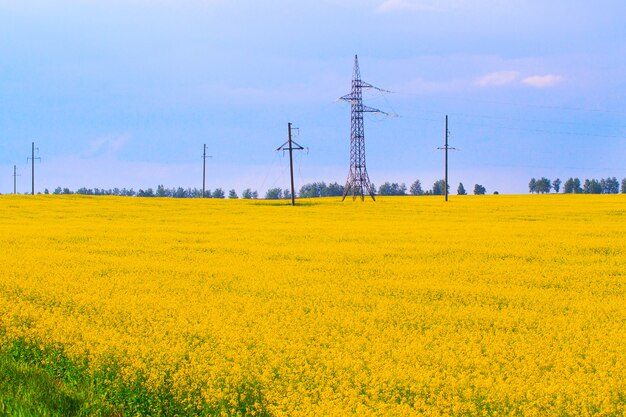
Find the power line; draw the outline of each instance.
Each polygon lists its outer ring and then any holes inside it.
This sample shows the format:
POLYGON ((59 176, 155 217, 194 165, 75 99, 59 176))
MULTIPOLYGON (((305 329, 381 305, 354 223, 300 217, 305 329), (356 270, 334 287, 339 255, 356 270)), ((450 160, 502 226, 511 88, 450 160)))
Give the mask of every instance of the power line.
MULTIPOLYGON (((506 126, 498 124, 490 124, 459 120, 456 124, 463 126, 469 126, 505 130, 534 133, 539 133, 563 136, 571 136, 592 137, 612 139, 626 139, 626 136, 592 133, 582 132, 564 131, 536 128, 529 128, 506 126)), ((522 119, 512 119, 494 116, 474 115, 469 115, 461 113, 451 113, 451 114, 464 117, 468 117, 492 119, 509 120, 521 122, 529 122, 544 123, 559 124, 559 122, 553 121, 546 121, 522 119)), ((399 116, 406 119, 419 120, 431 122, 436 121, 431 118, 408 115, 410 116, 399 116)), ((440 113, 436 111, 422 110, 423 112, 434 113, 440 113)), ((590 126, 594 127, 595 125, 590 126)))
MULTIPOLYGON (((566 111, 575 112, 598 113, 611 114, 619 116, 626 116, 626 112, 622 111, 610 110, 598 108, 584 107, 556 106, 552 106, 543 104, 525 103, 508 101, 490 100, 484 100, 459 97, 454 97, 453 101, 464 101, 472 103, 477 103, 492 104, 500 106, 504 105, 531 108, 548 109, 566 111)), ((416 93, 412 93, 402 92, 398 94, 406 96, 417 96, 422 94, 416 93)))

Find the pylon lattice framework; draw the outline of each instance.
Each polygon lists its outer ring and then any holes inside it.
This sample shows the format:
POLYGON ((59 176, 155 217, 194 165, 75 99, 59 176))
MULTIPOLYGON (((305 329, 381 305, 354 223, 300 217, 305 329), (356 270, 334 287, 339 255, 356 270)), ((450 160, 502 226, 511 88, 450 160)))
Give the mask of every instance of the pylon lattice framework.
POLYGON ((350 192, 354 201, 358 195, 364 200, 365 194, 369 194, 375 201, 374 192, 367 172, 365 154, 365 145, 363 113, 369 112, 376 113, 389 114, 380 110, 363 105, 362 98, 362 88, 370 88, 385 92, 387 92, 361 80, 358 59, 357 55, 355 55, 351 93, 340 98, 340 100, 351 102, 351 134, 350 157, 350 168, 343 194, 342 202, 350 192))

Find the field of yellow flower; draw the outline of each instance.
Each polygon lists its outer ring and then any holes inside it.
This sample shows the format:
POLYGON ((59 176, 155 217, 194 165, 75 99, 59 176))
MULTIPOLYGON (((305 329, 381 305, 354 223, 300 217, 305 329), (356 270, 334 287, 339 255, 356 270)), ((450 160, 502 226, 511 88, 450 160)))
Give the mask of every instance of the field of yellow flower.
POLYGON ((0 345, 37 347, 41 363, 58 363, 59 354, 99 381, 107 400, 135 414, 308 416, 619 415, 626 413, 626 195, 453 196, 447 204, 438 197, 399 197, 361 203, 336 199, 302 200, 296 208, 277 201, 59 196, 0 196, 0 345))

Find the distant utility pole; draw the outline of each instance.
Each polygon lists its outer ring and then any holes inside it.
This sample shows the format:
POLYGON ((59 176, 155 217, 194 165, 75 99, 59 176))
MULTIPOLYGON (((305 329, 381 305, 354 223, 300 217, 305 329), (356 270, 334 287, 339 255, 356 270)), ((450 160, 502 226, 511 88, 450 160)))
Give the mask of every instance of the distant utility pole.
POLYGON ((203 157, 202 155, 203 161, 203 179, 202 194, 202 198, 205 198, 205 192, 206 172, 206 157, 210 158, 213 156, 207 156, 206 153, 206 144, 204 144, 203 147, 203 157))
POLYGON ((18 175, 17 173, 17 169, 15 164, 14 167, 14 171, 13 175, 14 183, 14 187, 13 194, 17 194, 16 189, 16 177, 21 175, 18 175))
POLYGON ((449 147, 448 142, 449 131, 448 128, 448 114, 445 117, 445 144, 443 148, 439 147, 438 149, 445 151, 444 163, 445 169, 445 182, 444 187, 445 201, 448 202, 448 150, 450 149, 454 150, 457 148, 449 147))
MULTIPOLYGON (((35 167, 34 169, 36 159, 40 161, 42 161, 40 157, 35 158, 35 145, 33 141, 32 143, 32 150, 31 157, 26 159, 28 163, 28 159, 32 161, 32 195, 36 194, 35 193, 35 167)), ((38 147, 37 150, 39 151, 38 147)))
POLYGON ((292 140, 292 124, 290 121, 288 124, 288 140, 278 148, 276 149, 277 151, 282 150, 289 150, 290 166, 291 190, 291 194, 292 206, 295 206, 295 190, 294 186, 293 163, 293 150, 303 150, 304 148, 296 142, 292 140), (297 145, 294 147, 293 145, 297 145))

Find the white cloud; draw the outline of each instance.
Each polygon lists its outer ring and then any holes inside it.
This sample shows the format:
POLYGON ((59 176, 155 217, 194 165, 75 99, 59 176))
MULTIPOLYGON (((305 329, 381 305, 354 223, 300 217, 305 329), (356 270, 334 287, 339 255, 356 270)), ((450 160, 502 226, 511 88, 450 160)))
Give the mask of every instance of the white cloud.
POLYGON ((519 76, 519 72, 515 71, 502 71, 490 73, 476 80, 476 85, 483 87, 492 86, 501 86, 510 84, 516 81, 519 76))
POLYGON ((548 74, 546 75, 536 75, 527 77, 522 80, 523 83, 529 86, 537 88, 544 88, 553 86, 560 81, 561 81, 562 77, 557 75, 548 74))
POLYGON ((405 10, 428 11, 439 11, 443 9, 439 6, 438 6, 436 1, 426 0, 386 0, 376 8, 378 12, 400 11, 405 10))

